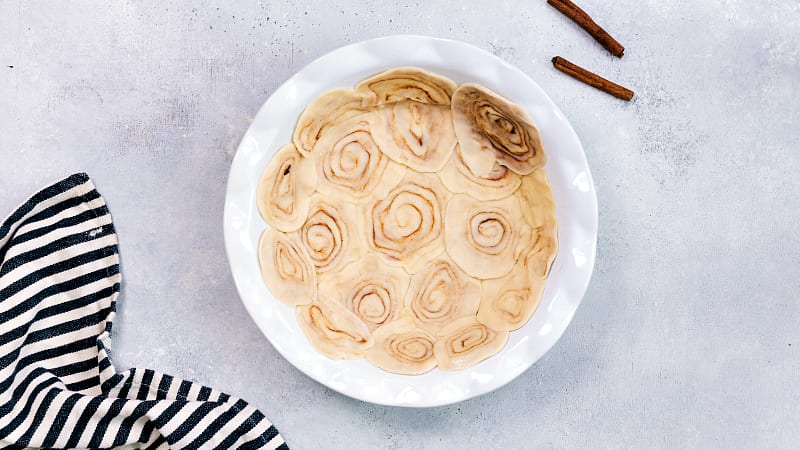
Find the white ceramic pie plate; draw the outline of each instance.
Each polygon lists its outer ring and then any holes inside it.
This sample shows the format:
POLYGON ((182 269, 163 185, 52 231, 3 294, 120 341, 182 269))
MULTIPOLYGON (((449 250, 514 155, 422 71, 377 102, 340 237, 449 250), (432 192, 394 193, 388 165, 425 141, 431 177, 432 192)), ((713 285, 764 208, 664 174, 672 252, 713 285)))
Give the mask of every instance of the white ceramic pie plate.
POLYGON ((230 170, 224 212, 224 234, 227 253, 234 279, 243 302, 255 322, 273 346, 293 365, 317 381, 343 394, 372 403, 401 406, 428 407, 449 404, 489 392, 513 380, 546 353, 562 335, 581 301, 589 282, 594 265, 597 231, 597 205, 595 189, 582 147, 569 122, 537 84, 525 74, 490 53, 465 43, 421 36, 390 36, 349 45, 330 52, 303 68, 276 90, 259 111, 239 146, 230 170), (257 242, 266 226, 258 213, 255 201, 257 185, 264 167, 280 147, 289 142, 297 117, 308 103, 324 91, 337 87, 351 87, 366 77, 395 66, 417 66, 451 78, 457 83, 472 82, 483 85, 523 106, 538 125, 548 158, 546 167, 557 204, 559 249, 538 310, 524 328, 510 333, 507 345, 498 354, 464 371, 450 372, 437 369, 420 376, 405 376, 388 373, 362 360, 333 362, 314 350, 296 323, 294 309, 281 303, 270 294, 262 280, 257 257, 257 242))

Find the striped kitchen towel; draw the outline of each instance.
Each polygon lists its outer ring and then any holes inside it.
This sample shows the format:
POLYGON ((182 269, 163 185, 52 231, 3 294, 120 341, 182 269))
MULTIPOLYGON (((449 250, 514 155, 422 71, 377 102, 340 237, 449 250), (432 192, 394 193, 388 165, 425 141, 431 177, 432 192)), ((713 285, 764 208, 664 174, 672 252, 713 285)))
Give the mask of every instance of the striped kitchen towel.
POLYGON ((121 279, 115 230, 105 203, 86 174, 76 174, 38 192, 9 216, 0 226, 0 445, 12 448, 161 448, 287 448, 281 436, 264 415, 246 402, 193 382, 182 380, 150 370, 132 369, 117 373, 109 359, 110 336, 121 279))

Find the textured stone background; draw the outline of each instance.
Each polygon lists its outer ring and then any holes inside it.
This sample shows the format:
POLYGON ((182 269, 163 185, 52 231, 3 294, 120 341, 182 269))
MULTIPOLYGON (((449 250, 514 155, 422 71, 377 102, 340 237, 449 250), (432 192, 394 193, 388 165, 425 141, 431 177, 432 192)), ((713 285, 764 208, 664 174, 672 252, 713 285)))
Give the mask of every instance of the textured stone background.
POLYGON ((616 1, 582 0, 581 4, 627 46, 625 59, 616 60, 542 0, 401 2, 319 1, 233 2, 131 1, 42 1, 0 0, 0 214, 5 214, 40 186, 75 171, 87 171, 106 197, 119 231, 124 281, 115 330, 115 365, 149 367, 206 383, 253 401, 275 422, 293 448, 764 448, 795 447, 800 440, 800 159, 800 3, 794 0, 616 1), (224 254, 221 223, 226 177, 235 148, 257 109, 280 83, 317 56, 347 43, 395 33, 418 33, 467 41, 496 53, 535 78, 569 117, 584 144, 598 189, 601 223, 596 272, 581 309, 560 343, 533 368, 501 390, 454 406, 424 410, 379 407, 348 399, 315 383, 284 361, 260 334, 239 301, 224 254), (554 71, 548 60, 557 53, 636 89, 636 100, 627 104, 586 87, 554 71))

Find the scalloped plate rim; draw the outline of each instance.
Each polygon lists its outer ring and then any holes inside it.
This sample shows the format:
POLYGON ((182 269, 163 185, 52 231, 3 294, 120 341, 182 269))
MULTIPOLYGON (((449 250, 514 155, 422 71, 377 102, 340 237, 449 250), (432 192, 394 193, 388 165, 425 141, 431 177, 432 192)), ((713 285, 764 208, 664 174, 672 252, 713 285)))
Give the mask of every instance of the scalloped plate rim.
MULTIPOLYGON (((376 404, 409 407, 431 407, 451 404, 494 391, 510 382, 530 367, 556 344, 572 319, 589 285, 595 261, 598 223, 596 191, 582 145, 568 120, 536 82, 520 70, 487 51, 460 41, 416 35, 393 35, 353 43, 328 52, 302 68, 275 90, 259 110, 238 147, 228 176, 223 217, 223 228, 226 252, 238 293, 247 311, 267 339, 285 359, 306 375, 341 394, 376 404), (464 371, 448 372, 437 369, 417 377, 390 374, 361 361, 332 361, 313 350, 295 323, 293 310, 274 299, 261 280, 256 253, 258 235, 266 228, 255 207, 255 187, 265 164, 283 143, 290 142, 293 124, 287 129, 271 123, 270 119, 294 122, 309 100, 325 90, 348 85, 331 77, 338 63, 353 54, 361 56, 360 66, 388 68, 407 65, 422 67, 452 78, 458 83, 489 77, 512 80, 528 89, 481 83, 525 107, 539 126, 548 156, 547 169, 556 199, 559 228, 559 251, 538 310, 526 325, 510 334, 508 344, 496 355, 464 371), (450 58, 459 54, 467 61, 482 61, 480 67, 436 67, 436 58, 450 58), (320 78, 310 98, 301 101, 302 86, 316 78, 320 78), (295 95, 293 107, 281 108, 275 104, 291 94, 295 95), (552 150, 550 145, 563 144, 569 153, 568 157, 552 150), (553 284, 562 273, 570 275, 569 283, 553 284), (573 206, 570 221, 562 217, 565 205, 573 206), (414 49, 398 56, 389 50, 414 49), (277 333, 283 330, 293 336, 286 339, 277 333), (562 240, 575 245, 568 249, 562 245, 562 240), (436 52, 446 48, 446 56, 436 52), (557 128, 560 136, 550 136, 557 128), (578 209, 570 204, 578 200, 578 209), (282 141, 276 136, 289 136, 282 141)), ((363 68, 341 76, 353 83, 377 72, 363 68)))

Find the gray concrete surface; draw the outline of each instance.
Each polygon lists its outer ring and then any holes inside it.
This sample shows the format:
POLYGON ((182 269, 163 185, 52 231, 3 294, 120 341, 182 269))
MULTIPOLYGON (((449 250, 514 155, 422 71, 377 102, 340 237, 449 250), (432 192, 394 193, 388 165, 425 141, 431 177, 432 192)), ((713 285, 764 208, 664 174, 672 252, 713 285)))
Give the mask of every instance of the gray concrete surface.
POLYGON ((106 197, 119 231, 124 278, 113 355, 117 368, 148 367, 203 382, 251 400, 270 417, 295 449, 348 448, 791 448, 800 443, 800 4, 796 1, 753 2, 748 0, 579 2, 627 46, 625 59, 616 60, 542 0, 433 2, 285 1, 268 2, 86 1, 79 2, 0 0, 0 214, 4 215, 39 186, 76 171, 87 171, 106 197), (227 171, 236 146, 259 106, 279 84, 315 57, 347 43, 395 33, 416 33, 464 40, 494 52, 534 77, 569 117, 584 143, 599 193, 600 234, 595 275, 582 306, 565 336, 538 364, 502 390, 457 405, 424 411, 379 407, 348 399, 312 381, 284 361, 260 334, 239 301, 224 254, 221 221, 227 171), (636 89, 637 99, 627 104, 586 87, 554 71, 548 60, 557 53, 636 89))

